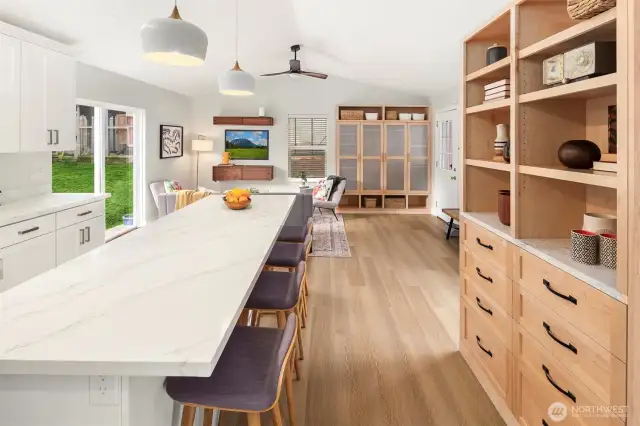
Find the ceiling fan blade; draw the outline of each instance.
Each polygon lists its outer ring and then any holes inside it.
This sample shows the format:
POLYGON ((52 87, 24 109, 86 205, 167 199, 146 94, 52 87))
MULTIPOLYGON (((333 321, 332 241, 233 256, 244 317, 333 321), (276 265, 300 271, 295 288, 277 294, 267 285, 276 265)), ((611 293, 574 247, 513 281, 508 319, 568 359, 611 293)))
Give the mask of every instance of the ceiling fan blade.
POLYGON ((327 79, 328 75, 325 74, 312 72, 300 71, 300 74, 316 78, 323 79, 327 79))
POLYGON ((285 72, 274 73, 264 74, 260 76, 276 76, 281 75, 288 74, 291 72, 289 71, 283 71, 285 72))

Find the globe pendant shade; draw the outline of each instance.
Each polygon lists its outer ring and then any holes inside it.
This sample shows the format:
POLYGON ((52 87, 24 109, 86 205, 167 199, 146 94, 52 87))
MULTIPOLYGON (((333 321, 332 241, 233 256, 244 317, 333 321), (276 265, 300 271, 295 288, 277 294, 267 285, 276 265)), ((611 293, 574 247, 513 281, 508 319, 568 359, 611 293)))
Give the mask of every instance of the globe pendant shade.
POLYGON ((251 74, 244 71, 240 68, 236 61, 234 68, 221 75, 218 80, 219 88, 219 92, 224 95, 235 96, 250 96, 254 94, 255 86, 255 79, 251 74))

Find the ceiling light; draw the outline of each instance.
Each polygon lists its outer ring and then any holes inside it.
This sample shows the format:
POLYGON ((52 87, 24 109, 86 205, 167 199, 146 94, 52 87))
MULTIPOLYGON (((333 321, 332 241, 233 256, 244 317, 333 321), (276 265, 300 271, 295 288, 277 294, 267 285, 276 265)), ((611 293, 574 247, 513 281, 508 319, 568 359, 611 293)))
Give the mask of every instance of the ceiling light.
POLYGON ((173 12, 168 18, 161 18, 153 19, 142 27, 141 34, 144 56, 151 61, 170 65, 185 66, 199 66, 203 64, 206 57, 208 42, 207 34, 194 24, 181 19, 177 6, 177 0, 175 0, 173 12))
POLYGON ((251 74, 244 71, 240 68, 238 61, 238 36, 239 22, 238 0, 236 0, 236 61, 234 67, 220 76, 218 81, 219 87, 219 92, 224 95, 235 96, 250 96, 254 94, 255 84, 255 79, 251 74))

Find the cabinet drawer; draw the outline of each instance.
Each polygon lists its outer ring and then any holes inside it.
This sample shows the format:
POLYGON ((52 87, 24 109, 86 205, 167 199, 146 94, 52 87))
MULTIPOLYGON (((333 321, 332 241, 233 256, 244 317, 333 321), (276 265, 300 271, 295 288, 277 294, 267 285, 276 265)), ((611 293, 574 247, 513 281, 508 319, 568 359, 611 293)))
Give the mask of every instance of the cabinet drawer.
POLYGON ((31 278, 55 267, 56 254, 55 237, 55 233, 49 233, 9 247, 0 250, 0 292, 7 290, 31 278))
POLYGON ((105 216, 99 216, 99 217, 78 223, 57 231, 56 236, 57 258, 57 265, 67 262, 104 244, 105 240, 105 216))
POLYGON ((461 339, 468 351, 472 353, 482 366, 500 394, 502 398, 510 404, 511 398, 510 385, 512 362, 511 353, 485 320, 479 316, 462 299, 461 304, 461 339))
POLYGON ((627 333, 626 318, 626 305, 608 296, 535 256, 523 250, 519 250, 520 265, 518 281, 526 290, 533 294, 548 307, 558 313, 576 327, 622 360, 626 361, 626 337, 627 333))
POLYGON ((529 333, 521 326, 516 325, 516 337, 514 343, 514 357, 516 357, 520 376, 516 378, 516 386, 525 387, 525 392, 516 392, 520 399, 515 406, 516 414, 526 412, 526 406, 532 399, 538 401, 542 406, 547 408, 552 402, 563 402, 571 412, 571 406, 579 407, 592 406, 597 407, 617 405, 613 402, 603 402, 563 365, 556 359, 529 333), (523 378, 522 374, 530 377, 523 378))
POLYGON ((514 317, 547 351, 577 377, 587 388, 608 405, 625 405, 626 397, 626 367, 624 363, 593 340, 543 304, 520 286, 517 286, 518 295, 514 309, 514 317))
POLYGON ((78 223, 100 216, 104 216, 104 201, 102 200, 97 202, 76 207, 56 213, 56 226, 58 230, 74 224, 78 223))
POLYGON ((508 242, 497 235, 463 218, 462 224, 463 228, 463 244, 480 260, 491 264, 499 271, 508 277, 512 276, 511 246, 508 242))
POLYGON ((473 279, 469 278, 468 274, 462 273, 462 294, 471 310, 478 316, 484 318, 486 321, 497 334, 504 345, 511 351, 512 331, 512 318, 485 292, 480 287, 473 279))
POLYGON ((38 237, 55 231, 55 216, 52 214, 5 226, 0 228, 0 248, 6 247, 38 237))
POLYGON ((460 261, 460 269, 466 274, 468 278, 474 281, 479 288, 484 292, 509 315, 511 315, 512 309, 512 281, 495 267, 489 263, 481 260, 465 246, 461 244, 460 261))

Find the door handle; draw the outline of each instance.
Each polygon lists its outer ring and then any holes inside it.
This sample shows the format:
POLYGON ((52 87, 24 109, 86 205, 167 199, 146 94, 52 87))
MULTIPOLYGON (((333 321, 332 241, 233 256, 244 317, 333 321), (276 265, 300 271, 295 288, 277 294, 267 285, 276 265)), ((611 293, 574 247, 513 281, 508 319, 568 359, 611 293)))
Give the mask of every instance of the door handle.
POLYGON ((59 130, 55 130, 53 131, 55 135, 55 140, 54 144, 57 145, 59 144, 59 130))
POLYGON ((477 244, 489 250, 493 250, 493 246, 492 245, 483 243, 480 239, 480 238, 477 237, 476 240, 477 244))
POLYGON ((560 387, 554 380, 551 376, 548 367, 547 367, 543 364, 542 363, 542 368, 545 375, 550 384, 557 390, 562 394, 566 396, 571 399, 575 404, 576 402, 576 397, 570 390, 566 390, 560 387))
POLYGON ((484 352, 490 357, 494 356, 493 355, 492 352, 484 347, 481 342, 481 338, 477 335, 476 336, 476 340, 477 344, 483 352, 484 352))
POLYGON ((53 131, 51 130, 47 130, 48 134, 48 138, 47 145, 53 145, 52 135, 53 131))
POLYGON ((455 176, 451 176, 451 178, 449 179, 453 180, 457 180, 457 177, 455 176))
POLYGON ((90 229, 92 228, 88 227, 85 227, 87 238, 86 242, 90 242, 91 240, 91 236, 90 229))
POLYGON ((492 316, 493 314, 492 310, 483 306, 481 301, 479 297, 476 297, 476 300, 477 306, 485 312, 492 316))
POLYGON ((84 233, 85 229, 84 228, 79 230, 80 232, 80 245, 83 245, 85 242, 85 237, 84 233))
POLYGON ((477 275, 484 279, 485 280, 491 283, 493 283, 493 279, 492 278, 485 275, 483 275, 483 274, 479 267, 476 267, 476 271, 477 275))
POLYGON ((552 332, 551 327, 547 322, 543 322, 543 327, 546 331, 547 333, 555 342, 569 350, 575 354, 577 354, 577 349, 574 345, 569 342, 565 342, 560 339, 552 332))
POLYGON ((575 305, 577 305, 577 299, 571 295, 566 295, 559 292, 553 289, 549 281, 545 279, 543 279, 543 283, 549 292, 550 292, 556 296, 565 300, 566 300, 575 305))

